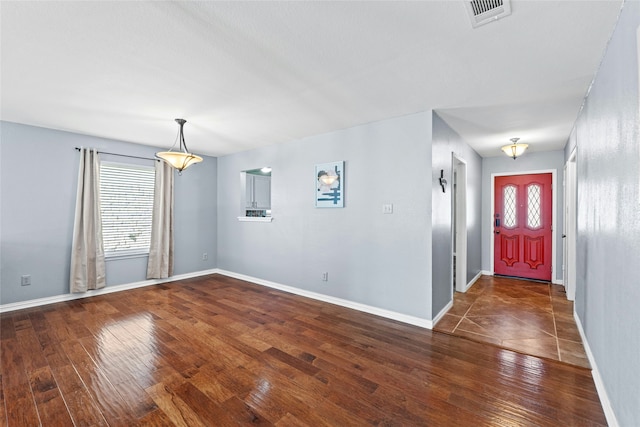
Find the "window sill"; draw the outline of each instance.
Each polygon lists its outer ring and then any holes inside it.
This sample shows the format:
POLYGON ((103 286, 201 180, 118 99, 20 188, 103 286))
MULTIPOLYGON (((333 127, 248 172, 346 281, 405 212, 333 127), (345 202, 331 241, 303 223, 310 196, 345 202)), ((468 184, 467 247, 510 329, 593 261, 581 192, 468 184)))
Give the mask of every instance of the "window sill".
POLYGON ((125 259, 138 258, 148 257, 150 253, 146 252, 139 252, 137 253, 114 254, 106 255, 105 253, 105 262, 114 261, 125 259))
POLYGON ((273 218, 274 217, 247 217, 239 216, 237 221, 244 222, 272 222, 273 218))

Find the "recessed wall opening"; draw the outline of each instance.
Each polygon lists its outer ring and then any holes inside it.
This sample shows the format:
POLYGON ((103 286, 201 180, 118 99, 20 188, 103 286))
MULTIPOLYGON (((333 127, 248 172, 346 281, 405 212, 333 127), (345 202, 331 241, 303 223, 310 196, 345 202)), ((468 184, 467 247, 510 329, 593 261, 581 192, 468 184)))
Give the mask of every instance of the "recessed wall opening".
POLYGON ((241 188, 241 196, 240 217, 249 218, 271 218, 271 179, 272 171, 270 167, 262 167, 254 169, 242 171, 240 174, 241 188))

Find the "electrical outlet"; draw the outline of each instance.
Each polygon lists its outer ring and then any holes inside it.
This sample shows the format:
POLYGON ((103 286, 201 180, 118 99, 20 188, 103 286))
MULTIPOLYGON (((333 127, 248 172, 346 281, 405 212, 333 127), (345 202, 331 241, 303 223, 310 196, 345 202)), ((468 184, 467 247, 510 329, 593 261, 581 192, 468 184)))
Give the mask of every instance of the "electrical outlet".
POLYGON ((393 212, 393 204, 383 204, 382 207, 382 213, 385 214, 392 214, 393 212))
POLYGON ((27 286, 31 285, 31 276, 29 275, 22 275, 21 278, 21 286, 27 286))
POLYGON ((322 281, 328 281, 328 272, 323 272, 322 275, 322 281))
POLYGON ((208 260, 208 252, 207 254, 206 252, 202 254, 202 260, 204 261, 208 260))

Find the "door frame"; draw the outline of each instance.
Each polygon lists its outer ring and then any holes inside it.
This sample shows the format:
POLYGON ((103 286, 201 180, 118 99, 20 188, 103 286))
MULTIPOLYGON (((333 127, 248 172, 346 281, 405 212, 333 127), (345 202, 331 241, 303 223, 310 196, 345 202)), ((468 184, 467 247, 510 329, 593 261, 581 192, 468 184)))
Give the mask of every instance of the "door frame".
POLYGON ((451 278, 452 282, 451 287, 453 290, 454 285, 453 281, 454 273, 456 278, 455 285, 455 291, 464 292, 468 291, 467 280, 467 174, 467 162, 455 153, 452 153, 452 176, 456 175, 452 185, 453 191, 451 199, 452 231, 452 248, 455 248, 455 252, 452 250, 452 267, 453 265, 451 278), (455 265, 453 262, 454 253, 456 257, 455 265))
POLYGON ((495 178, 501 176, 510 176, 536 174, 543 174, 552 173, 552 244, 551 265, 552 269, 551 276, 551 282, 555 284, 562 284, 562 280, 557 280, 556 277, 557 272, 556 265, 556 232, 558 225, 556 221, 557 217, 557 169, 545 169, 543 170, 535 170, 511 172, 499 173, 492 173, 490 189, 491 193, 490 220, 486 223, 490 225, 490 249, 489 258, 491 269, 490 274, 495 275, 494 253, 495 241, 494 230, 495 200, 495 178))
POLYGON ((577 243, 576 238, 577 210, 577 148, 574 148, 565 164, 564 173, 564 207, 563 248, 563 282, 568 300, 575 301, 576 283, 576 257, 577 243))

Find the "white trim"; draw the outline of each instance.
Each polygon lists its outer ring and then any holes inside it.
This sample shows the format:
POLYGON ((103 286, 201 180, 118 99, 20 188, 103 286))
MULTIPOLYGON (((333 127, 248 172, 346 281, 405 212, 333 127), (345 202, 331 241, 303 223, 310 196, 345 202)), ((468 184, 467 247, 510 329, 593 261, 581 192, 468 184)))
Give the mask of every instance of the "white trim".
POLYGON ((594 357, 589 345, 578 314, 574 311, 573 316, 580 334, 586 354, 592 369, 592 375, 596 388, 608 425, 612 427, 619 427, 619 425, 606 390, 604 383, 600 374, 594 357))
MULTIPOLYGON (((452 306, 453 308, 453 300, 451 300, 433 319, 432 321, 432 325, 436 325, 439 320, 449 311, 452 306)), ((473 286, 479 278, 484 274, 481 270, 470 282, 466 284, 464 292, 465 292, 473 286)))
POLYGON ((482 271, 479 271, 473 279, 472 277, 472 280, 466 284, 464 291, 465 292, 471 288, 483 274, 486 274, 482 271))
MULTIPOLYGON (((355 302, 313 292, 232 272, 215 268, 197 272, 176 275, 166 279, 156 279, 111 286, 78 294, 66 294, 0 305, 0 313, 35 307, 55 303, 90 297, 148 286, 213 274, 219 274, 291 293, 317 300, 349 308, 428 329, 433 329, 433 321, 355 302)), ((449 309, 447 305, 445 312, 449 309)))
POLYGON ((217 273, 230 277, 279 290, 320 301, 329 303, 394 320, 432 330, 434 322, 430 320, 408 315, 351 301, 293 287, 241 274, 223 270, 218 270, 217 273))
POLYGON ((576 257, 577 250, 576 235, 577 207, 577 147, 574 147, 564 167, 564 202, 563 206, 564 212, 563 216, 564 220, 563 234, 566 237, 562 239, 563 243, 563 280, 565 284, 567 299, 572 301, 575 300, 576 278, 576 270, 577 266, 576 257))
POLYGON ((241 216, 237 217, 238 221, 243 222, 271 222, 273 221, 273 217, 246 217, 241 216))
POLYGON ((494 271, 484 270, 483 269, 480 273, 483 275, 494 276, 494 271))
MULTIPOLYGON (((556 261, 556 239, 557 235, 556 233, 559 226, 557 223, 557 196, 558 192, 557 181, 557 169, 546 169, 544 170, 536 170, 512 172, 496 173, 491 173, 491 180, 490 189, 491 193, 490 220, 490 230, 492 230, 494 226, 495 204, 495 178, 501 176, 510 176, 552 173, 552 255, 551 253, 552 261, 552 281, 557 274, 556 261)), ((490 246, 489 261, 492 268, 494 268, 494 233, 491 231, 490 246)))
POLYGON ((436 325, 441 318, 453 307, 453 301, 450 301, 434 318, 432 321, 432 325, 436 325))
POLYGON ((564 286, 563 281, 562 279, 553 279, 551 283, 553 284, 560 285, 564 286))
POLYGON ((108 286, 104 288, 95 290, 91 290, 84 293, 78 293, 66 294, 12 303, 0 305, 0 313, 2 313, 29 308, 50 304, 101 295, 154 285, 218 273, 218 269, 213 269, 177 275, 164 279, 154 279, 113 286, 108 286))
MULTIPOLYGON (((452 187, 455 185, 455 189, 452 193, 451 202, 452 225, 451 230, 452 240, 452 244, 456 249, 456 253, 455 272, 452 268, 451 282, 454 276, 459 279, 455 285, 455 290, 459 292, 465 292, 468 288, 463 281, 467 276, 467 260, 468 252, 467 235, 468 231, 467 224, 467 163, 462 157, 452 152, 452 187), (457 179, 453 179, 454 173, 457 179)), ((451 286, 451 299, 453 296, 453 286, 451 286)))

